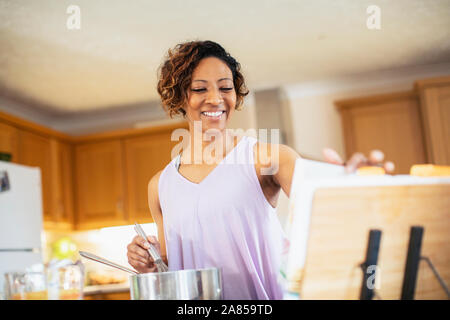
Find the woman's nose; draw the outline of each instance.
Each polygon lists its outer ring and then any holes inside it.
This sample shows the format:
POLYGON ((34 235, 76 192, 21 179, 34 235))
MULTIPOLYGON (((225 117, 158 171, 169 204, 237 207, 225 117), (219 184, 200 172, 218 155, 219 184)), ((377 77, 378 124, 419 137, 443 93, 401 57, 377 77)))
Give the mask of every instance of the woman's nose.
POLYGON ((218 90, 211 90, 208 95, 206 100, 206 104, 207 103, 214 105, 219 105, 223 103, 224 101, 218 90))

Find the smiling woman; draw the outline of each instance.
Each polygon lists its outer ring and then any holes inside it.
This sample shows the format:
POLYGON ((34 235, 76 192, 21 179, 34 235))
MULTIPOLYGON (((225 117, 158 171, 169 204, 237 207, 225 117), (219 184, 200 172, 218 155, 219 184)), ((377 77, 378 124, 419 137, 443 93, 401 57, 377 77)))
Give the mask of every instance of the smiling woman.
MULTIPOLYGON (((248 93, 239 63, 218 44, 211 41, 196 41, 180 44, 170 51, 159 71, 158 91, 164 107, 170 116, 182 114, 188 122, 190 137, 187 147, 150 181, 148 191, 150 211, 158 227, 158 240, 153 237, 148 238, 161 252, 161 256, 168 262, 169 270, 199 269, 215 267, 221 269, 223 280, 223 299, 282 299, 282 290, 277 280, 284 235, 275 212, 276 203, 281 187, 288 194, 295 160, 300 156, 286 145, 279 152, 284 155, 280 160, 286 163, 276 175, 262 175, 262 165, 258 160, 260 144, 255 138, 236 135, 227 129, 227 125, 235 110, 239 110, 245 97, 248 93), (211 165, 205 158, 199 163, 192 161, 195 156, 195 146, 206 148, 220 140, 223 147, 214 149, 218 160, 211 165), (213 141, 207 138, 211 128, 218 134, 213 141)), ((154 263, 148 255, 142 238, 136 236, 128 247, 128 257, 130 265, 140 272, 155 272, 154 263)))
MULTIPOLYGON (((248 93, 242 73, 240 71, 240 64, 232 57, 217 43, 210 41, 193 41, 176 45, 175 49, 170 49, 166 58, 166 62, 162 64, 159 70, 159 79, 157 89, 164 107, 168 112, 170 117, 177 114, 186 115, 185 111, 182 107, 188 95, 189 88, 193 82, 192 79, 194 69, 198 66, 201 60, 208 57, 215 57, 221 60, 229 69, 232 76, 222 80, 232 79, 232 83, 235 89, 236 95, 236 111, 242 106, 243 99, 248 93)), ((196 92, 202 92, 198 89, 192 89, 196 92)), ((198 79, 198 82, 204 82, 203 79, 198 79)), ((231 91, 232 87, 226 90, 231 91)))
MULTIPOLYGON (((287 145, 263 143, 252 137, 238 135, 226 128, 235 110, 239 110, 247 91, 238 61, 233 58, 218 44, 211 41, 196 41, 179 44, 169 53, 160 69, 158 89, 164 107, 171 117, 177 114, 183 115, 189 124, 189 141, 181 153, 151 179, 148 186, 148 201, 151 214, 158 227, 158 239, 149 236, 149 241, 156 246, 172 271, 191 269, 220 268, 223 273, 223 299, 283 299, 279 273, 282 253, 288 245, 276 213, 277 200, 282 189, 289 198, 296 160, 301 157, 287 145), (212 145, 221 145, 214 149, 216 161, 211 164, 208 158, 201 157, 199 162, 195 161, 197 150, 207 149, 212 145)), ((146 243, 142 237, 136 236, 128 246, 127 254, 130 265, 142 273, 157 271, 155 265, 146 250, 146 243)), ((334 156, 333 163, 341 161, 334 156)))

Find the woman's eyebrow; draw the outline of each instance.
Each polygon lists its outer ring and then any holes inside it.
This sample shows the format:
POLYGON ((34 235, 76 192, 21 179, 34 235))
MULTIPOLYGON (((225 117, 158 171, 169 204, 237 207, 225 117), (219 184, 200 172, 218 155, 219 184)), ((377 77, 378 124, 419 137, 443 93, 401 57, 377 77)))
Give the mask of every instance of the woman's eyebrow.
MULTIPOLYGON (((222 78, 218 80, 218 82, 221 81, 225 80, 229 80, 232 81, 232 79, 230 78, 222 78)), ((197 81, 204 82, 209 82, 206 80, 197 79, 192 81, 193 82, 197 81)))

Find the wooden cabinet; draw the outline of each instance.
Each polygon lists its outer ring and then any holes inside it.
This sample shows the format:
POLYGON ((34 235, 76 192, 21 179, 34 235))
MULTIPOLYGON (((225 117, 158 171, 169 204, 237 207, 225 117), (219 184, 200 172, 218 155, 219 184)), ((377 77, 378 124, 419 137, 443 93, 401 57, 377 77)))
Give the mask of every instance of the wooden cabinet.
POLYGON ((147 186, 152 176, 162 169, 170 162, 172 149, 178 142, 171 142, 171 130, 165 130, 159 132, 122 139, 114 139, 80 145, 76 147, 76 197, 78 205, 76 227, 82 229, 127 224, 131 224, 135 222, 144 223, 153 222, 148 206, 147 186))
POLYGON ((7 153, 11 154, 11 161, 16 162, 18 161, 17 157, 18 153, 18 130, 14 127, 4 123, 0 122, 0 152, 7 153))
POLYGON ((51 219, 43 225, 47 229, 69 230, 73 228, 74 219, 73 182, 73 148, 71 144, 62 142, 60 141, 52 140, 52 187, 51 185, 52 193, 51 205, 52 211, 51 219))
POLYGON ((347 159, 355 152, 362 152, 367 155, 374 149, 380 149, 385 153, 386 159, 394 162, 396 166, 395 174, 408 174, 411 166, 414 164, 427 163, 427 158, 424 145, 424 136, 422 128, 419 101, 418 97, 415 92, 411 91, 361 98, 338 101, 336 103, 340 110, 342 115, 346 152, 347 159))
POLYGON ((427 79, 416 82, 416 89, 421 98, 421 110, 423 117, 423 124, 426 143, 426 151, 430 162, 439 165, 450 165, 450 76, 447 77, 427 79))
POLYGON ((19 138, 18 149, 18 163, 29 166, 38 167, 41 169, 42 195, 43 201, 43 221, 52 221, 52 178, 54 180, 52 166, 52 149, 54 146, 52 140, 46 137, 30 132, 22 130, 19 130, 18 134, 19 138))
POLYGON ((12 153, 12 161, 25 165, 41 168, 44 226, 45 230, 64 231, 75 229, 88 229, 131 224, 135 222, 144 223, 152 222, 151 214, 148 208, 147 188, 149 180, 171 160, 171 150, 179 141, 171 141, 171 131, 180 128, 187 129, 188 125, 184 122, 149 128, 120 130, 95 134, 74 138, 25 120, 0 112, 0 152, 12 153))
POLYGON ((150 180, 158 171, 163 169, 171 160, 171 153, 172 149, 178 142, 171 142, 171 131, 164 132, 135 137, 124 140, 126 159, 127 195, 128 210, 130 222, 148 223, 153 221, 148 205, 148 198, 147 187, 150 180))
POLYGON ((395 93, 337 101, 336 104, 342 115, 346 153, 347 157, 358 151, 368 154, 371 149, 380 149, 385 152, 387 160, 392 160, 396 165, 396 174, 408 174, 412 164, 429 163, 440 165, 450 165, 450 76, 436 78, 424 79, 415 82, 415 87, 413 91, 395 93))
POLYGON ((135 222, 144 223, 154 222, 148 207, 148 184, 150 180, 158 171, 163 169, 171 160, 171 150, 180 142, 171 140, 172 131, 178 128, 187 128, 187 124, 182 125, 169 125, 158 127, 105 133, 82 137, 75 148, 75 161, 76 165, 75 184, 76 201, 78 209, 76 211, 76 229, 84 229, 131 224, 135 222))
POLYGON ((39 167, 41 171, 41 176, 43 212, 43 224, 45 229, 64 230, 72 229, 73 225, 73 159, 72 145, 67 141, 71 141, 70 137, 53 130, 19 118, 0 112, 0 152, 12 153, 12 162, 34 167, 39 167))
POLYGON ((74 222, 74 196, 73 198, 74 190, 74 156, 73 147, 71 144, 59 142, 60 147, 59 152, 59 161, 61 165, 60 170, 60 175, 62 198, 62 210, 59 221, 61 221, 71 226, 74 222))
POLYGON ((76 146, 75 151, 77 212, 76 223, 77 228, 83 229, 119 225, 128 223, 128 218, 126 212, 125 196, 124 165, 122 147, 122 142, 119 140, 111 140, 104 142, 99 142, 83 144, 76 146))
POLYGON ((41 171, 42 197, 43 199, 43 220, 45 229, 50 229, 67 230, 72 229, 73 223, 73 173, 72 146, 56 139, 39 135, 29 131, 17 129, 18 135, 18 163, 30 166, 39 167, 41 171))

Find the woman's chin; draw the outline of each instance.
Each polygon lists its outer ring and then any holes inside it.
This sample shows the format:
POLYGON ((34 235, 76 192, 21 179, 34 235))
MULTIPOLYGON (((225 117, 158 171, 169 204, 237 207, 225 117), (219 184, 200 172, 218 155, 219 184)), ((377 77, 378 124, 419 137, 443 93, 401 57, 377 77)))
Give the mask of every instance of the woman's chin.
POLYGON ((209 130, 212 131, 222 131, 226 129, 226 124, 224 123, 222 124, 204 124, 203 129, 204 129, 203 131, 205 132, 209 130))
POLYGON ((218 120, 202 119, 202 125, 203 129, 207 130, 210 129, 222 130, 226 129, 227 123, 227 119, 225 118, 223 118, 218 120))

